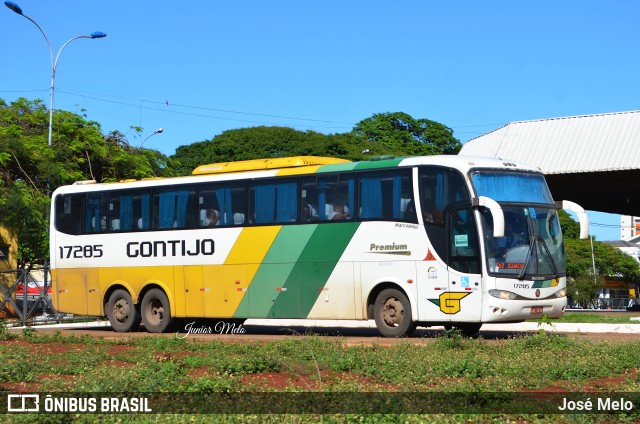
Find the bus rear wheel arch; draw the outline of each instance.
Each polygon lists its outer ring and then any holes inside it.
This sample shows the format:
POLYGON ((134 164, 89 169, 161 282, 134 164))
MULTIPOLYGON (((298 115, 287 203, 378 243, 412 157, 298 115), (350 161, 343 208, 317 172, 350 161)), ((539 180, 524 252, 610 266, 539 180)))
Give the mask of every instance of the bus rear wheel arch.
POLYGON ((174 321, 171 316, 170 305, 168 298, 164 291, 158 288, 153 288, 144 294, 144 296, 140 305, 140 311, 143 323, 147 331, 153 333, 161 333, 170 329, 174 321))
POLYGON ((411 305, 407 296, 401 290, 394 288, 386 288, 379 292, 373 306, 373 314, 377 329, 382 336, 387 337, 400 337, 412 335, 416 327, 416 323, 412 321, 412 314, 411 305))
POLYGON ((122 332, 135 331, 139 327, 141 320, 140 311, 134 303, 130 294, 125 289, 115 289, 110 295, 105 307, 107 316, 113 330, 117 332, 122 332))

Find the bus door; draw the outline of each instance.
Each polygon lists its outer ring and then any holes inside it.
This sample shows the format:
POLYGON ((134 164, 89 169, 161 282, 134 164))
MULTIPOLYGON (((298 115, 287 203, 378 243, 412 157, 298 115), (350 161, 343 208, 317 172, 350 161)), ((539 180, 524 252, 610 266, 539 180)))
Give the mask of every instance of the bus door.
POLYGON ((452 322, 477 322, 481 319, 482 289, 481 258, 478 237, 478 231, 473 211, 470 205, 448 208, 446 217, 447 237, 448 291, 440 303, 440 310, 449 316, 452 322))

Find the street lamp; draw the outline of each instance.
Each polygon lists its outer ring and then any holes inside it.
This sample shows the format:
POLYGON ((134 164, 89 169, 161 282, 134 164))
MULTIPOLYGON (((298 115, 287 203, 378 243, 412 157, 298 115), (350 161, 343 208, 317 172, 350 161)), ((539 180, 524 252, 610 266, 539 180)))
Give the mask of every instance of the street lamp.
POLYGON ((153 135, 158 134, 163 132, 163 128, 158 128, 158 129, 153 132, 153 133, 148 136, 142 141, 138 147, 140 149, 146 140, 153 136, 153 135))
POLYGON ((51 146, 52 142, 52 126, 54 106, 54 85, 56 68, 62 50, 71 42, 77 39, 84 38, 88 38, 92 39, 103 38, 107 36, 104 32, 94 32, 89 35, 82 35, 74 37, 64 43, 58 52, 54 60, 53 52, 50 41, 44 31, 36 21, 30 17, 24 14, 20 6, 14 2, 10 1, 5 1, 4 3, 9 9, 31 21, 40 31, 44 37, 50 51, 51 63, 51 74, 50 97, 49 125, 48 132, 48 145, 51 146))

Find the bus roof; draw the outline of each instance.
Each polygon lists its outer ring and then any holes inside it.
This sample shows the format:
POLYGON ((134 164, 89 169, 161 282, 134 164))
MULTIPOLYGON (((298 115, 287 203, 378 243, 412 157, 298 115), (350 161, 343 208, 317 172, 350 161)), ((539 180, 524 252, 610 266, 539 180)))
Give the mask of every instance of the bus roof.
POLYGON ((218 163, 200 166, 194 170, 191 176, 187 176, 168 178, 146 178, 139 180, 124 180, 114 183, 97 183, 93 181, 83 181, 72 185, 60 187, 56 190, 68 193, 112 189, 132 188, 172 184, 195 183, 208 176, 210 181, 237 180, 247 178, 257 178, 277 176, 356 171, 371 169, 380 169, 409 166, 434 165, 455 168, 465 174, 474 168, 515 170, 533 172, 542 172, 537 168, 520 163, 484 157, 473 157, 453 155, 436 155, 430 156, 395 157, 391 156, 372 157, 365 161, 353 162, 343 159, 329 157, 301 156, 218 163))
POLYGON ((306 156, 260 159, 217 163, 200 166, 193 170, 192 175, 201 175, 247 171, 307 166, 334 164, 350 162, 349 160, 329 157, 306 156))

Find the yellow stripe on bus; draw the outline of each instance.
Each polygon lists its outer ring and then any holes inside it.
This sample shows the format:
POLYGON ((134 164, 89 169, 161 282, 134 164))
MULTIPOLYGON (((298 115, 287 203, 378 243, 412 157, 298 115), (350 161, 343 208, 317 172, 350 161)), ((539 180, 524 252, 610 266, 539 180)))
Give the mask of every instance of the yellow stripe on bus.
MULTIPOLYGON (((225 264, 260 264, 263 260, 281 228, 281 226, 266 226, 262 227, 251 227, 243 229, 234 244, 225 261, 225 264)), ((249 279, 250 280, 254 277, 251 275, 249 279)))
POLYGON ((214 317, 231 317, 235 314, 248 315, 249 311, 238 311, 239 307, 255 274, 280 230, 282 226, 270 226, 266 227, 256 227, 243 229, 230 251, 223 265, 203 266, 205 285, 209 290, 204 295, 205 316, 214 317), (212 280, 217 282, 214 284, 209 284, 212 280))

